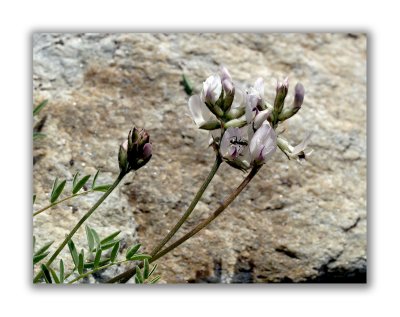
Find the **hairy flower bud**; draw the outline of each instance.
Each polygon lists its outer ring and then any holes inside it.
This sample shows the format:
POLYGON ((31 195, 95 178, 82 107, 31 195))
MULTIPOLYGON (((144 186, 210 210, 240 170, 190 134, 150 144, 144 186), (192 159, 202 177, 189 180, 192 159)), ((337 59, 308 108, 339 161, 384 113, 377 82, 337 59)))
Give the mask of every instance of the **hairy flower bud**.
POLYGON ((295 87, 295 94, 292 106, 284 109, 278 117, 279 121, 284 121, 295 115, 300 109, 304 100, 305 93, 305 89, 301 83, 297 83, 295 87))
POLYGON ((150 142, 150 137, 146 130, 142 129, 138 130, 135 126, 128 134, 128 139, 121 144, 118 156, 119 166, 121 171, 127 173, 132 170, 136 170, 145 165, 150 159, 152 155, 152 146, 150 142))
POLYGON ((289 84, 288 82, 288 78, 287 78, 282 82, 278 82, 277 84, 276 91, 276 95, 274 103, 274 111, 276 115, 279 115, 280 114, 282 110, 284 105, 284 101, 287 95, 288 91, 289 84))

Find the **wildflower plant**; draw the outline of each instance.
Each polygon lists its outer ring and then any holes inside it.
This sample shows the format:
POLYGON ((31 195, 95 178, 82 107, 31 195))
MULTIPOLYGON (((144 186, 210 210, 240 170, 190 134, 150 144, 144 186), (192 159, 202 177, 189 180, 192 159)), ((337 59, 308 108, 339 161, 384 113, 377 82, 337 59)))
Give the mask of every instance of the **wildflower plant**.
POLYGON ((148 131, 134 127, 129 133, 127 138, 119 147, 118 160, 120 172, 113 184, 96 185, 97 172, 93 180, 91 189, 83 192, 81 190, 91 176, 87 175, 79 179, 78 174, 75 175, 72 186, 72 195, 62 199, 58 199, 65 188, 66 181, 59 182, 55 179, 50 197, 50 205, 34 213, 33 217, 68 199, 95 191, 104 191, 103 195, 88 212, 84 215, 52 254, 48 250, 53 242, 47 243, 33 253, 33 265, 41 267, 34 278, 34 282, 74 283, 98 271, 124 263, 133 263, 131 268, 109 280, 108 283, 125 283, 134 277, 135 283, 155 283, 160 279, 160 275, 152 276, 157 265, 149 266, 179 246, 207 226, 222 213, 243 190, 260 170, 271 158, 278 148, 290 159, 302 161, 310 155, 312 151, 305 152, 310 138, 310 133, 298 146, 292 146, 277 130, 280 124, 294 116, 300 109, 304 101, 305 89, 299 82, 295 87, 294 98, 290 105, 284 104, 289 90, 289 82, 287 78, 276 84, 275 101, 271 104, 267 102, 264 95, 264 80, 258 77, 253 86, 246 90, 240 88, 233 80, 229 72, 225 67, 221 67, 220 72, 209 77, 204 81, 200 93, 189 98, 188 109, 195 125, 200 129, 209 131, 209 146, 214 150, 215 158, 213 166, 188 207, 181 217, 149 254, 139 253, 140 244, 133 245, 128 250, 124 259, 117 259, 120 247, 119 231, 101 239, 94 228, 85 226, 88 244, 87 253, 83 249, 78 252, 72 239, 74 235, 97 208, 112 192, 128 173, 137 171, 151 160, 153 150, 148 131), (192 213, 222 163, 226 164, 247 174, 239 186, 231 192, 209 217, 199 223, 187 233, 166 246, 192 213), (68 246, 74 265, 71 272, 66 273, 63 260, 59 259, 59 264, 55 266, 55 261, 65 246, 68 246))

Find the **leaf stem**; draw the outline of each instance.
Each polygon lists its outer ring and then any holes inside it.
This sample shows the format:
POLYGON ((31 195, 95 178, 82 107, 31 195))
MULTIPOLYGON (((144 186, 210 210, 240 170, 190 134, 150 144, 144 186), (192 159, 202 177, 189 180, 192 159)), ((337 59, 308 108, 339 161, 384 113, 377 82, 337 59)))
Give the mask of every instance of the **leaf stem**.
POLYGON ((95 192, 94 190, 90 189, 90 190, 79 193, 74 194, 64 198, 49 205, 39 210, 34 213, 33 212, 33 217, 34 217, 39 214, 50 208, 63 202, 70 199, 75 198, 73 197, 84 195, 90 193, 95 192))
MULTIPOLYGON (((180 245, 200 231, 213 221, 216 218, 226 209, 248 184, 254 177, 257 173, 261 167, 261 165, 254 167, 247 176, 242 182, 223 202, 210 216, 178 240, 172 244, 168 247, 154 255, 148 262, 151 263, 162 257, 180 245)), ((119 282, 124 283, 132 277, 135 273, 135 269, 130 269, 111 279, 106 283, 112 283, 119 282)))
MULTIPOLYGON (((92 207, 80 220, 75 226, 64 240, 51 257, 47 262, 45 266, 49 267, 72 237, 81 226, 91 215, 99 206, 111 193, 118 185, 126 174, 125 172, 120 172, 120 173, 114 182, 92 207)), ((35 277, 33 281, 36 284, 42 276, 44 274, 40 271, 35 277)))

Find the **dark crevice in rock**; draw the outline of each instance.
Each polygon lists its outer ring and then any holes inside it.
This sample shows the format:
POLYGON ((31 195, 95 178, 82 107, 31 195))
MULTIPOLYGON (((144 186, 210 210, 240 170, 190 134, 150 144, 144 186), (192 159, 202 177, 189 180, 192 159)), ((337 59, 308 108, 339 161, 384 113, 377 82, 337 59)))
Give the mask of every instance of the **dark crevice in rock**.
POLYGON ((333 269, 321 268, 318 275, 314 277, 301 282, 304 283, 367 283, 367 270, 366 266, 362 266, 364 267, 350 269, 346 268, 342 268, 338 267, 333 269))
POLYGON ((298 259, 299 259, 299 257, 296 252, 293 251, 289 249, 285 246, 281 246, 277 248, 275 248, 276 253, 277 252, 282 253, 287 256, 291 258, 298 259))
POLYGON ((247 259, 242 257, 239 257, 236 262, 235 267, 234 274, 232 278, 232 283, 253 283, 254 281, 254 271, 255 265, 252 260, 247 259))
POLYGON ((356 227, 361 219, 362 218, 358 217, 357 218, 353 224, 345 228, 342 229, 344 230, 342 231, 347 232, 356 227))

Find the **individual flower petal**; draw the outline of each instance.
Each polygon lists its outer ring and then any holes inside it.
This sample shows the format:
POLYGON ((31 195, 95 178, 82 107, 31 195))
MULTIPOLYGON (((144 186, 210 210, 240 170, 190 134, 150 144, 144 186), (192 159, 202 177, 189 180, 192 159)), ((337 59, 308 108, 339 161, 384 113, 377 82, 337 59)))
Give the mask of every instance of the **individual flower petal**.
POLYGON ((199 127, 201 126, 213 116, 204 103, 203 103, 198 95, 194 95, 189 98, 188 107, 189 105, 189 110, 194 121, 197 126, 199 127))
POLYGON ((250 153, 251 161, 256 164, 263 164, 275 153, 276 149, 276 135, 274 130, 267 121, 265 121, 261 126, 255 133, 251 140, 250 145, 250 153))
POLYGON ((220 153, 223 158, 232 166, 239 169, 244 170, 248 169, 250 167, 249 160, 248 147, 248 143, 246 135, 246 129, 234 128, 228 128, 225 132, 222 138, 220 146, 220 153))
POLYGON ((203 88, 200 95, 201 101, 206 102, 213 104, 217 101, 221 94, 222 90, 222 84, 219 75, 213 75, 209 77, 208 77, 206 81, 203 84, 203 88))

